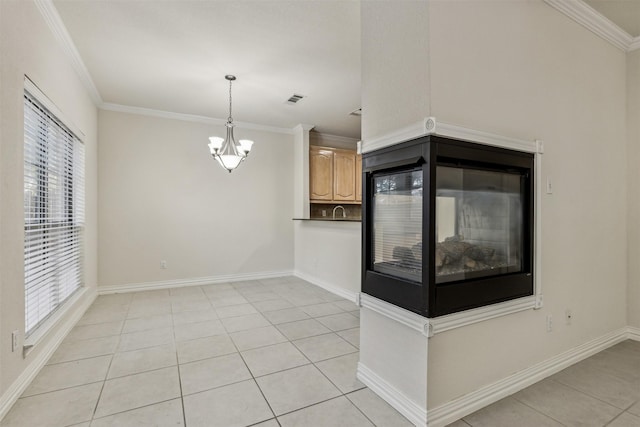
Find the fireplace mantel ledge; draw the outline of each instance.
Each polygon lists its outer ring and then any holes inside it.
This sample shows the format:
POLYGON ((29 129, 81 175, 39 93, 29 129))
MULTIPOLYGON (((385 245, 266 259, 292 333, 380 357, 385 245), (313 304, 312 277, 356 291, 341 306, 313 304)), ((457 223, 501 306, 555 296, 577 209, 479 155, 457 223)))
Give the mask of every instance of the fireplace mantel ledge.
POLYGON ((535 295, 516 299, 504 302, 430 319, 366 294, 361 293, 359 297, 360 306, 369 309, 419 332, 426 336, 431 337, 436 334, 499 317, 527 310, 542 308, 542 295, 535 295))

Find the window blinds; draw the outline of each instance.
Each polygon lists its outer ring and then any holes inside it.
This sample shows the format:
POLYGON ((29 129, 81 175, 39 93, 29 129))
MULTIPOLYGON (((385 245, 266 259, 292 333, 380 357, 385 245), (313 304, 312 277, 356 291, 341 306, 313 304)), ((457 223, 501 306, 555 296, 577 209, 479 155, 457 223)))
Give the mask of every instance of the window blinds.
POLYGON ((24 92, 24 188, 25 238, 24 242, 25 272, 25 335, 28 336, 83 284, 83 266, 82 257, 84 221, 84 144, 62 123, 28 92, 24 92))
POLYGON ((373 182, 374 188, 372 204, 373 216, 373 270, 379 272, 418 282, 422 281, 422 191, 423 183, 422 170, 411 170, 403 172, 374 176, 373 182))

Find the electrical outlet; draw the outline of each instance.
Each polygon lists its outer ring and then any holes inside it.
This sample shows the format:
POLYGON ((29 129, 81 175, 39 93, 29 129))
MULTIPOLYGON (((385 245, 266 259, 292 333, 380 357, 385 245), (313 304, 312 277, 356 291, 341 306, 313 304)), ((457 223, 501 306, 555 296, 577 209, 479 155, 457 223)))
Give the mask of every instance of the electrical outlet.
POLYGON ((565 321, 566 325, 571 325, 572 323, 573 316, 572 311, 571 309, 566 309, 565 314, 565 321))
POLYGON ((553 330, 553 319, 551 314, 548 314, 546 317, 546 328, 547 332, 552 332, 553 330))
POLYGON ((165 269, 169 268, 167 266, 167 262, 166 260, 162 260, 161 262, 160 260, 160 267, 161 269, 165 269))
POLYGON ((12 352, 15 352, 18 347, 18 340, 19 332, 20 331, 16 330, 12 332, 12 352))

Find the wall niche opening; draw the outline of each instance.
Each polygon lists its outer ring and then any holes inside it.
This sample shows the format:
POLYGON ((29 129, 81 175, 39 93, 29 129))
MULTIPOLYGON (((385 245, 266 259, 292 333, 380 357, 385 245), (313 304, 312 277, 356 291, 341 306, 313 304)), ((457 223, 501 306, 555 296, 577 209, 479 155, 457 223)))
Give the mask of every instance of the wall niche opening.
POLYGON ((533 270, 534 202, 534 154, 443 137, 430 135, 371 152, 363 154, 363 227, 362 292, 430 318, 532 295, 534 291, 533 270))

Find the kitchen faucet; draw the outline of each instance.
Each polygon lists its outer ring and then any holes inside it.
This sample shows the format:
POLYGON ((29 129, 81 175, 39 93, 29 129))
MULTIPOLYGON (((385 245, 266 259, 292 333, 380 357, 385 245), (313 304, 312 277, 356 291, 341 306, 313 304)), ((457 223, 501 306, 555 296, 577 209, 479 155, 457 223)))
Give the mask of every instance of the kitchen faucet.
POLYGON ((342 209, 342 214, 343 218, 345 218, 347 217, 346 212, 344 207, 340 205, 333 207, 333 220, 335 220, 336 212, 336 211, 338 208, 342 209))

